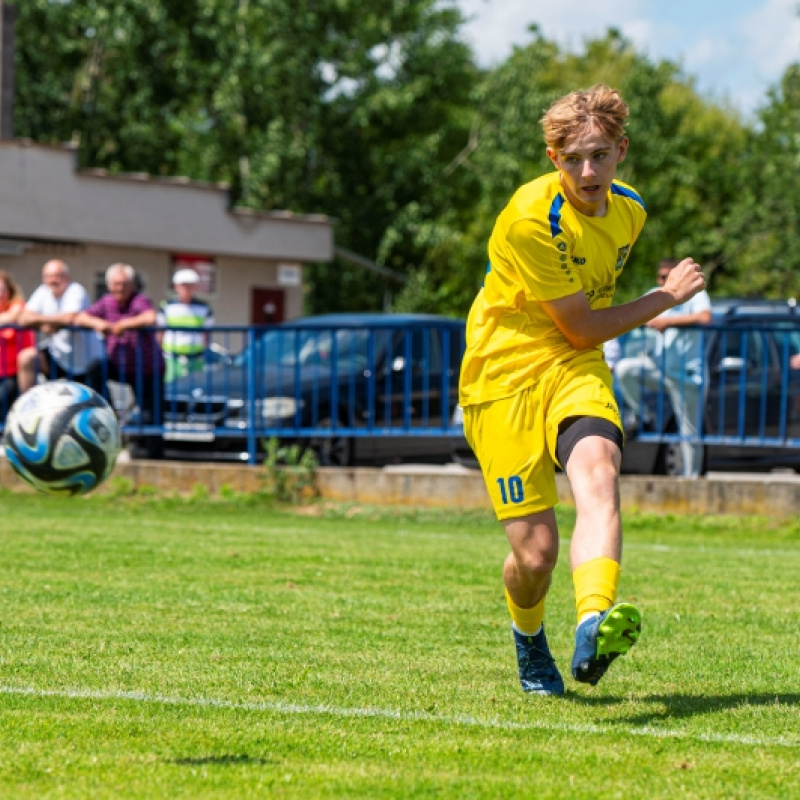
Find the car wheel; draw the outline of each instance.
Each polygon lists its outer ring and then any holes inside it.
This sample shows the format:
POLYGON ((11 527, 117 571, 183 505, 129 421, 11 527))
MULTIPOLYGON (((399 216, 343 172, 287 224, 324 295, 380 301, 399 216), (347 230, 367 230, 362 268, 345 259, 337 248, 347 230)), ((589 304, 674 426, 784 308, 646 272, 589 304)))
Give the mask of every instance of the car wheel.
MULTIPOLYGON (((331 437, 315 437, 310 440, 309 447, 315 452, 320 466, 349 467, 353 462, 353 443, 351 438, 342 436, 333 436, 331 437)), ((320 420, 318 427, 325 428, 331 428, 331 419, 320 420)))
MULTIPOLYGON (((680 443, 676 442, 665 442, 660 448, 655 473, 672 477, 679 477, 684 475, 684 460, 681 448, 680 443)), ((702 454, 699 475, 705 475, 706 452, 705 447, 702 454)))
POLYGON ((131 457, 136 460, 140 459, 159 460, 164 458, 164 442, 161 436, 143 436, 129 441, 128 450, 131 457))
POLYGON ((451 459, 452 463, 465 468, 472 469, 480 469, 480 466, 476 456, 470 452, 469 454, 462 451, 455 451, 451 453, 451 459))
POLYGON ((659 452, 656 473, 672 477, 677 477, 683 475, 683 457, 680 444, 676 442, 667 442, 661 445, 659 452))

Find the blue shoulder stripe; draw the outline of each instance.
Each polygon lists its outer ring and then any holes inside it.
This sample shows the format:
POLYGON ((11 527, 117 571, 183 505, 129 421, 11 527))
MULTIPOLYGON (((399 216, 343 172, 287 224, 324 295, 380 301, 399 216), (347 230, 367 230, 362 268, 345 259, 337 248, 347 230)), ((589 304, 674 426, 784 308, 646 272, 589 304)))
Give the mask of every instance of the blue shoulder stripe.
POLYGON ((555 196, 552 202, 548 215, 552 238, 556 238, 562 231, 560 224, 561 213, 561 209, 565 201, 564 197, 560 193, 555 196))
MULTIPOLYGON (((487 261, 485 275, 488 275, 491 271, 492 266, 491 265, 491 261, 487 261)), ((485 287, 485 276, 482 285, 481 283, 482 287, 485 287)))
POLYGON ((620 185, 615 182, 612 182, 610 193, 626 197, 633 200, 641 206, 646 211, 646 207, 641 197, 634 191, 620 185))

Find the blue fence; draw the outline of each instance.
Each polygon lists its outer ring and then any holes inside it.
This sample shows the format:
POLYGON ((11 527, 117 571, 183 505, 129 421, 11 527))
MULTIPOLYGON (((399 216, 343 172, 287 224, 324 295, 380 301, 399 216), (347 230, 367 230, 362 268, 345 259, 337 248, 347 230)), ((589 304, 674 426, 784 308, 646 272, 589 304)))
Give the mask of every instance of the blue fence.
POLYGON ((125 435, 155 456, 173 450, 222 456, 253 462, 263 453, 263 441, 273 436, 285 440, 310 440, 318 448, 330 447, 331 441, 374 439, 394 439, 398 450, 441 449, 462 435, 460 425, 452 421, 458 400, 458 374, 464 347, 464 323, 458 320, 414 321, 343 325, 218 326, 202 333, 188 329, 176 329, 205 339, 201 353, 163 356, 167 367, 163 370, 161 349, 154 337, 140 334, 145 344, 124 353, 103 354, 86 376, 69 374, 101 391, 116 409, 125 435))
MULTIPOLYGON (((341 325, 291 323, 278 326, 220 326, 198 335, 204 337, 202 351, 196 354, 166 355, 167 369, 163 371, 161 348, 150 335, 150 353, 143 346, 109 359, 104 349, 90 376, 76 376, 103 392, 118 412, 124 434, 159 455, 165 448, 215 456, 227 453, 238 460, 257 461, 266 439, 309 440, 317 447, 372 441, 374 448, 436 450, 462 438, 460 423, 455 420, 459 368, 465 345, 463 320, 341 325)), ((768 324, 719 322, 693 330, 697 345, 672 358, 659 344, 661 335, 644 328, 622 337, 614 376, 628 439, 657 445, 686 442, 698 445, 796 449, 800 452, 800 358, 795 369, 792 357, 800 353, 800 324, 791 318, 768 324), (628 385, 639 384, 634 403, 623 389, 620 368, 626 368, 628 385), (679 419, 688 410, 689 426, 679 419)), ((4 392, 0 400, 0 419, 4 419, 14 392, 4 392)), ((8 347, 9 337, 0 338, 0 348, 8 347)), ((50 378, 58 376, 52 361, 50 378)))
POLYGON ((788 317, 768 323, 740 318, 718 321, 706 326, 666 330, 663 335, 645 327, 620 338, 620 357, 614 366, 615 386, 628 438, 656 445, 686 443, 707 448, 707 452, 731 463, 737 458, 742 465, 773 450, 774 465, 800 463, 800 356, 800 320, 788 317), (681 335, 684 346, 665 347, 669 336, 681 335))

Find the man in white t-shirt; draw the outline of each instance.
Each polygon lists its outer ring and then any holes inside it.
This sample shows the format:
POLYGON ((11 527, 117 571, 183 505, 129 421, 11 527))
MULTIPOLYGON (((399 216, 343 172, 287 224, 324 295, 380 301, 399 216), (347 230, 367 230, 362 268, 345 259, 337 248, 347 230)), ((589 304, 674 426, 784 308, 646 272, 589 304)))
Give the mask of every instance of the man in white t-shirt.
POLYGON ((77 313, 91 305, 85 287, 71 280, 68 265, 59 259, 54 259, 43 264, 42 283, 29 298, 19 317, 18 325, 37 329, 40 333, 38 346, 22 350, 18 357, 18 380, 20 393, 35 385, 38 370, 48 379, 63 378, 84 382, 88 367, 91 362, 101 357, 101 343, 94 331, 78 331, 66 329, 73 324, 77 313))
MULTIPOLYGON (((704 348, 705 336, 695 326, 708 324, 712 321, 711 300, 704 289, 684 303, 673 307, 649 322, 647 326, 661 333, 653 353, 618 360, 613 369, 625 404, 639 414, 643 387, 658 392, 662 387, 669 395, 682 437, 695 437, 701 426, 706 385, 704 348)), ((702 445, 684 440, 681 444, 684 476, 694 477, 702 471, 702 445)), ((677 261, 667 259, 660 262, 658 268, 659 285, 663 285, 677 261)))

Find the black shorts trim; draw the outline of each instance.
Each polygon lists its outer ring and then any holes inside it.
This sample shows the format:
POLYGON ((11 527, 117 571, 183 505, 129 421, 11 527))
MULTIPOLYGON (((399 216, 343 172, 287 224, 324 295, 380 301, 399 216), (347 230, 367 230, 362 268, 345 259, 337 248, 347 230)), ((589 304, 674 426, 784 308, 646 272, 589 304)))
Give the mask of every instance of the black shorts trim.
POLYGON ((573 416, 565 419, 560 423, 556 449, 557 458, 561 468, 565 470, 568 461, 575 446, 580 440, 589 436, 599 436, 615 443, 622 452, 624 444, 623 432, 613 423, 603 418, 588 416, 573 416))

